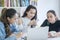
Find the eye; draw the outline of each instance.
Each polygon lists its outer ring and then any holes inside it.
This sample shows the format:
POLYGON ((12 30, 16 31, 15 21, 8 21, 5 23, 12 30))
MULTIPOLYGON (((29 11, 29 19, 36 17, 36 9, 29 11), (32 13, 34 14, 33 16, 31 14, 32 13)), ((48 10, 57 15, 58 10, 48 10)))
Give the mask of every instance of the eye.
POLYGON ((52 16, 49 17, 52 18, 52 16))

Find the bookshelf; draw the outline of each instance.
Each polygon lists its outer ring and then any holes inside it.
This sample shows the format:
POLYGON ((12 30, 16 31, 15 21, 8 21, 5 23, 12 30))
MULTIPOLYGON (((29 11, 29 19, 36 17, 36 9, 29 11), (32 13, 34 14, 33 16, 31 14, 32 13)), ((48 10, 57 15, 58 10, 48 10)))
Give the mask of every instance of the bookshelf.
POLYGON ((30 5, 38 6, 37 5, 37 1, 39 0, 0 0, 0 7, 24 7, 30 5))
MULTIPOLYGON (((28 5, 34 5, 34 6, 37 6, 37 2, 38 0, 0 0, 0 13, 1 13, 1 11, 3 8, 14 8, 18 13, 20 13, 20 16, 22 16, 26 8, 28 5)), ((1 14, 0 15, 1 15, 1 14)))

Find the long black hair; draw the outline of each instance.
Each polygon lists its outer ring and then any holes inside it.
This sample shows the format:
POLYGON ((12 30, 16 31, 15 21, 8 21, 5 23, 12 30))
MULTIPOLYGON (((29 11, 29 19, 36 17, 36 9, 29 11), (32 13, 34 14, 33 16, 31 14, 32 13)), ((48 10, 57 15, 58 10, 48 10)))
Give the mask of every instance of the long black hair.
POLYGON ((27 12, 31 10, 29 9, 35 9, 36 11, 35 16, 30 20, 37 19, 37 11, 36 7, 35 7, 31 5, 29 5, 26 9, 22 17, 26 17, 27 15, 26 11, 27 12))

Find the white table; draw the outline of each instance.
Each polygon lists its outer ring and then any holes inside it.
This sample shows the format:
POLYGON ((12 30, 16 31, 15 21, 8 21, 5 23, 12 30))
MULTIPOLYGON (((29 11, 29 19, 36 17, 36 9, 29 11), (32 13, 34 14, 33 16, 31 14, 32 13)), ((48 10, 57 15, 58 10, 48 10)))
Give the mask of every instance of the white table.
POLYGON ((60 40, 60 37, 55 37, 57 38, 48 38, 48 40, 60 40))
MULTIPOLYGON (((60 40, 60 37, 55 37, 57 38, 48 38, 48 40, 60 40)), ((17 39, 20 40, 22 39, 17 39)), ((24 39, 23 38, 23 40, 24 40, 24 39)))

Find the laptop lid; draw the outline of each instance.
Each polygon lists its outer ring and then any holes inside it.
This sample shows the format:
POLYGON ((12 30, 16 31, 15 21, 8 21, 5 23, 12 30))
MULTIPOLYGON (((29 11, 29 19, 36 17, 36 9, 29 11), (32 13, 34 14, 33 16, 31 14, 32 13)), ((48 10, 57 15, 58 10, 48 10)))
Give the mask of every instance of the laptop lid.
POLYGON ((28 29, 27 38, 27 40, 47 40, 48 36, 48 31, 49 27, 40 27, 38 28, 32 28, 28 29))

